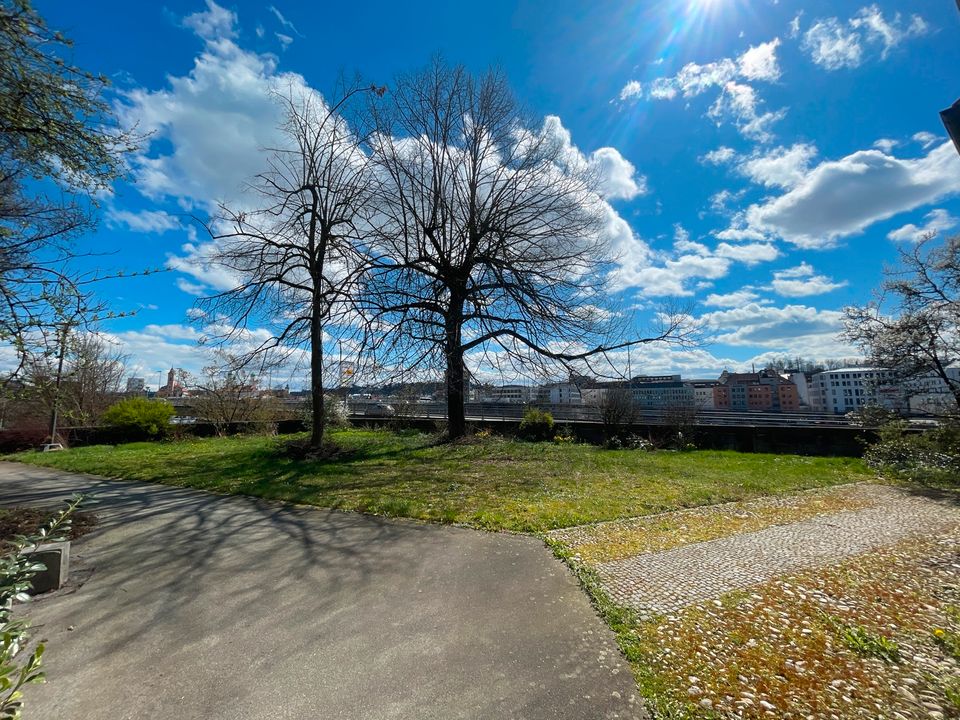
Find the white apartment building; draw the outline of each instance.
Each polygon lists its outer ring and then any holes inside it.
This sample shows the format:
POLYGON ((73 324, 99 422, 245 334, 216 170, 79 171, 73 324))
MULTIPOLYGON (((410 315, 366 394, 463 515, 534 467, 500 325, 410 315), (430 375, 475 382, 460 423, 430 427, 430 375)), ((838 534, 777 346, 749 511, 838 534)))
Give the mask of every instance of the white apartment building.
MULTIPOLYGON (((909 381, 906 385, 909 392, 909 408, 911 412, 937 415, 947 411, 956 411, 956 402, 946 382, 938 376, 932 374, 927 376, 909 381)), ((960 366, 946 368, 946 373, 951 382, 960 384, 960 366)))
POLYGON ((535 386, 514 384, 497 386, 484 389, 481 394, 481 400, 489 402, 510 403, 517 403, 526 404, 532 402, 537 396, 539 388, 535 386))
POLYGON ((538 401, 551 404, 573 404, 578 405, 582 404, 583 400, 580 389, 576 384, 568 382, 560 382, 558 383, 551 383, 540 388, 538 394, 538 401))
POLYGON ((889 371, 878 368, 843 368, 823 372, 813 375, 808 387, 810 406, 817 411, 839 414, 843 414, 861 409, 867 406, 880 406, 891 410, 900 411, 905 408, 905 394, 900 386, 894 383, 889 371))

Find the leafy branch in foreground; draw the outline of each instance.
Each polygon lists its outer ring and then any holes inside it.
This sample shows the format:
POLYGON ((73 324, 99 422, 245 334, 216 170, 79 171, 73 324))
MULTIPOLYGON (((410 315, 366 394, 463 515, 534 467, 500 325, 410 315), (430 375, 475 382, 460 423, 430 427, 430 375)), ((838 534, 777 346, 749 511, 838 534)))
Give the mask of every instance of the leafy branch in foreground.
POLYGON ((29 639, 29 622, 22 618, 13 618, 13 608, 16 603, 29 601, 32 577, 46 569, 44 565, 32 559, 28 552, 43 543, 63 540, 68 535, 74 513, 83 501, 83 496, 77 495, 44 526, 34 535, 16 537, 7 544, 6 551, 0 559, 0 720, 16 720, 21 717, 23 702, 22 688, 28 683, 43 682, 42 657, 45 648, 42 642, 24 659, 17 658, 29 639))

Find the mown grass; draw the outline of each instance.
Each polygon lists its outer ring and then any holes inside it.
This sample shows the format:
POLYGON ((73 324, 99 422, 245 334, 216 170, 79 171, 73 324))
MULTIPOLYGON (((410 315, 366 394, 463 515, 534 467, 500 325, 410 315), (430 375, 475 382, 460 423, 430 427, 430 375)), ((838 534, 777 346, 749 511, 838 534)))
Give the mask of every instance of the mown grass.
POLYGON ((332 440, 345 450, 338 457, 326 460, 299 460, 282 450, 291 439, 247 436, 78 448, 56 453, 22 453, 6 459, 130 480, 142 480, 348 510, 442 522, 457 522, 483 528, 535 532, 562 527, 864 480, 870 473, 858 459, 790 456, 709 451, 690 452, 611 450, 580 444, 531 443, 494 437, 444 445, 428 434, 350 429, 332 433, 332 440))

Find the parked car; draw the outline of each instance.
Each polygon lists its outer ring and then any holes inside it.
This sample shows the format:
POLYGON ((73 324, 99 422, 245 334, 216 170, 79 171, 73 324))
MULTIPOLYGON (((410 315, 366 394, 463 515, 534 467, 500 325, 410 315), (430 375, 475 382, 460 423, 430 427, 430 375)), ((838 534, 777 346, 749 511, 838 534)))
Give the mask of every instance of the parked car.
POLYGON ((396 415, 396 411, 391 405, 384 403, 373 403, 367 405, 363 414, 368 417, 392 417, 396 415))

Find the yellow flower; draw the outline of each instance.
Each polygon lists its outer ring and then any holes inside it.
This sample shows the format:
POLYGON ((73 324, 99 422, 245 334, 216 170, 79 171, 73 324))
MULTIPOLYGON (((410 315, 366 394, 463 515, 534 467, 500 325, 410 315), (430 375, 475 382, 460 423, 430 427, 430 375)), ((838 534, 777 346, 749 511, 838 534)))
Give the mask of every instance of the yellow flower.
POLYGON ((944 630, 940 628, 936 628, 933 632, 934 635, 939 638, 944 636, 945 635, 945 631, 944 630))

